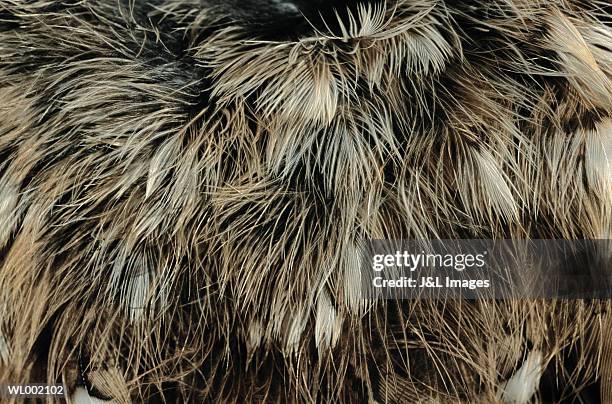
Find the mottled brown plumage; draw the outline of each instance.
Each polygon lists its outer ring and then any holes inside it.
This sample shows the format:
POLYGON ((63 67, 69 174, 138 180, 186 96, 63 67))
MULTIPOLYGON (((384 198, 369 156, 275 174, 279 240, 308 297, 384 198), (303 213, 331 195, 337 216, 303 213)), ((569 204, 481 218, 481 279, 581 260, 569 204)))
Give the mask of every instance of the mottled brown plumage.
POLYGON ((547 368, 557 383, 556 399, 574 396, 611 369, 599 367, 607 303, 564 301, 402 301, 368 302, 360 298, 356 246, 365 238, 610 238, 612 223, 612 36, 609 6, 597 1, 545 0, 338 2, 339 12, 308 13, 310 21, 276 30, 279 19, 246 19, 244 13, 195 0, 122 1, 106 0, 3 0, 0 4, 0 333, 0 379, 13 382, 62 381, 72 390, 85 383, 91 395, 119 402, 165 400, 169 402, 415 402, 493 402, 501 399, 520 368, 547 368))

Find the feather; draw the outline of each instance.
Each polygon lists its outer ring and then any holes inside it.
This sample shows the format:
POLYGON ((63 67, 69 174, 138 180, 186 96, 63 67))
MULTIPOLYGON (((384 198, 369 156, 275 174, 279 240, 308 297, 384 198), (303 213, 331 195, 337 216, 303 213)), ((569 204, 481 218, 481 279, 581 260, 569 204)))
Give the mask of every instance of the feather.
POLYGON ((521 366, 512 377, 502 384, 498 397, 505 403, 515 403, 517 404, 528 403, 537 390, 543 370, 543 357, 541 352, 535 351, 531 351, 521 366))
POLYGON ((366 240, 439 239, 599 239, 612 235, 612 197, 610 183, 610 119, 612 115, 612 34, 607 3, 599 0, 530 1, 520 0, 438 1, 116 0, 2 0, 0 4, 0 302, 0 379, 16 383, 65 381, 68 390, 89 398, 86 389, 77 389, 79 373, 98 391, 118 402, 421 402, 526 401, 535 397, 545 358, 555 398, 575 399, 582 388, 599 380, 607 354, 599 340, 608 301, 377 300, 364 295, 363 250, 366 240))

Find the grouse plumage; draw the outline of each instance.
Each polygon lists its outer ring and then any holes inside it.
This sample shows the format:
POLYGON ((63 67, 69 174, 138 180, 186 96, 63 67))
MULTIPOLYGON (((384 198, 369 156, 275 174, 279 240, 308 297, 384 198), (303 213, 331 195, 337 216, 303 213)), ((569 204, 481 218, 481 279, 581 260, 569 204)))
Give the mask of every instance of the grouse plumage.
POLYGON ((218 2, 194 0, 2 0, 0 10, 0 379, 9 382, 63 382, 72 391, 118 402, 361 402, 487 402, 532 399, 541 378, 553 377, 555 389, 540 388, 541 399, 573 397, 612 371, 602 341, 609 303, 577 301, 364 301, 359 294, 358 246, 361 240, 427 238, 610 238, 612 221, 612 29, 607 2, 571 0, 508 0, 474 1, 413 0, 310 2, 272 1, 218 2))

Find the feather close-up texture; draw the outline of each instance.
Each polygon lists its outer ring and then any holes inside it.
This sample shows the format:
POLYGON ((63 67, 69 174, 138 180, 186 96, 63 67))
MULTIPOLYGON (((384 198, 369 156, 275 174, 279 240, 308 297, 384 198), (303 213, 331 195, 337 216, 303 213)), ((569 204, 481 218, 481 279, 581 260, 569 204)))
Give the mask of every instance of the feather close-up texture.
POLYGON ((158 403, 246 402, 287 403, 516 403, 545 402, 612 403, 612 306, 609 300, 527 299, 501 300, 368 300, 361 295, 358 248, 364 239, 610 239, 612 231, 612 10, 608 2, 595 0, 388 0, 384 1, 178 0, 0 0, 0 384, 53 383, 66 386, 68 402, 158 403))

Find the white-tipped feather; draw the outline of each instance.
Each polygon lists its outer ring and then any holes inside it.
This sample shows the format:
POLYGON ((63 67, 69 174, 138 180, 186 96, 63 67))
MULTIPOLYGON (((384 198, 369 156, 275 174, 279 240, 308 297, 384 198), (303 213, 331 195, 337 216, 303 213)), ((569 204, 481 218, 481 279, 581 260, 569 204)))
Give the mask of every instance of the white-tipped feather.
POLYGON ((150 291, 150 275, 147 271, 134 276, 128 281, 127 290, 127 297, 126 301, 129 314, 130 321, 134 322, 140 319, 145 312, 145 308, 150 291))
POLYGON ((342 318, 333 306, 328 293, 324 291, 319 294, 317 301, 317 306, 315 326, 315 343, 319 350, 323 352, 331 348, 334 348, 338 341, 343 323, 342 318))
POLYGON ((87 390, 83 387, 78 387, 75 391, 71 399, 72 404, 118 404, 112 400, 103 400, 90 396, 87 390))
POLYGON ((498 393, 498 397, 502 402, 510 404, 526 404, 530 401, 537 391, 543 371, 543 355, 539 350, 531 351, 521 366, 512 376, 512 377, 502 384, 498 393))

